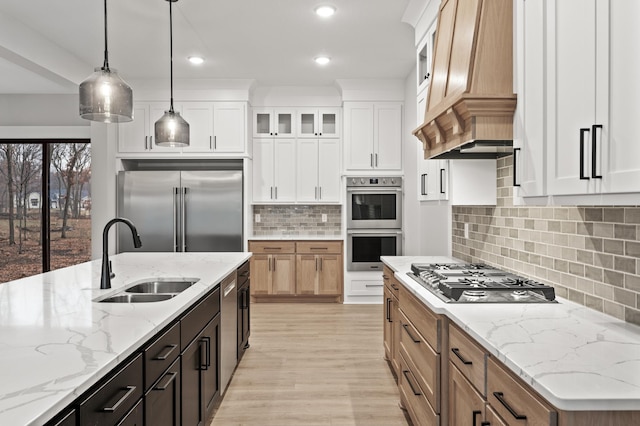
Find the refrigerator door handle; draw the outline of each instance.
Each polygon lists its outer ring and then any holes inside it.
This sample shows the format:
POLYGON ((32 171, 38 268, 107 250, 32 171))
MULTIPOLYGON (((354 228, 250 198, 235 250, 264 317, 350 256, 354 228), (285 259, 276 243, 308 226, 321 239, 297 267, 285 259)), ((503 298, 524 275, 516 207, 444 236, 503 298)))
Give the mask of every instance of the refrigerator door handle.
POLYGON ((188 188, 183 186, 181 208, 182 209, 181 216, 181 227, 182 247, 182 251, 185 252, 187 251, 187 247, 186 224, 186 212, 187 196, 188 188))
POLYGON ((178 252, 178 245, 177 238, 178 230, 177 232, 178 222, 178 206, 179 188, 175 187, 171 190, 173 190, 173 240, 174 252, 178 252))

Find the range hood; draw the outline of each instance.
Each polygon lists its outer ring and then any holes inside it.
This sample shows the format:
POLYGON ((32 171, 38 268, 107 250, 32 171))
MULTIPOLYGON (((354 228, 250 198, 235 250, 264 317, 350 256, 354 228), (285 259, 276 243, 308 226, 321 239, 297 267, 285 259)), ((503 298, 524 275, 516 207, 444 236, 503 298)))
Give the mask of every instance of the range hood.
POLYGON ((467 158, 471 159, 492 158, 507 155, 512 152, 513 130, 513 120, 516 104, 516 96, 513 92, 513 0, 442 0, 439 11, 432 67, 432 78, 427 99, 424 122, 412 133, 422 142, 426 158, 467 158))

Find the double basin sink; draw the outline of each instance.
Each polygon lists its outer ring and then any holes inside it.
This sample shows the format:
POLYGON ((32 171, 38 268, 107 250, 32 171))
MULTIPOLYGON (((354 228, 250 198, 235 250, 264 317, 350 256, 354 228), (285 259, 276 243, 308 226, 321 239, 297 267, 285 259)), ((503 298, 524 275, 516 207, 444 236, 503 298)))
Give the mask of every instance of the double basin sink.
POLYGON ((164 279, 153 278, 155 279, 145 280, 129 286, 115 294, 101 298, 96 299, 95 302, 106 303, 140 303, 161 301, 171 299, 194 284, 200 279, 192 278, 164 279))

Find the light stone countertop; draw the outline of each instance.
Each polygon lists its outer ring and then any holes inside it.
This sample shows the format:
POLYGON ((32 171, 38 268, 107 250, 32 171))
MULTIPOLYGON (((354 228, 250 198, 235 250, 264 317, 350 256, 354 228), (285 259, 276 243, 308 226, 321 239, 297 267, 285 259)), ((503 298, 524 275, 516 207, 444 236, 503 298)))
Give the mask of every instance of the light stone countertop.
POLYGON ((101 261, 97 260, 7 283, 0 284, 0 425, 40 425, 54 416, 166 326, 249 258, 251 253, 129 253, 111 256, 115 277, 110 290, 99 290, 101 261), (200 278, 198 282, 172 299, 150 303, 97 303, 93 301, 96 297, 117 292, 119 288, 151 277, 200 278))
POLYGON ((539 304, 472 304, 446 303, 415 282, 408 274, 412 263, 459 262, 453 258, 420 256, 382 257, 383 262, 395 272, 394 276, 434 312, 445 315, 480 343, 491 355, 496 357, 558 409, 569 411, 640 410, 640 327, 625 322, 562 298, 557 298, 559 303, 539 304))
POLYGON ((307 240, 316 240, 323 241, 336 240, 343 241, 344 237, 339 235, 337 236, 325 236, 303 235, 271 235, 267 236, 252 236, 247 239, 250 241, 256 241, 260 240, 271 241, 275 241, 279 240, 284 241, 307 240))

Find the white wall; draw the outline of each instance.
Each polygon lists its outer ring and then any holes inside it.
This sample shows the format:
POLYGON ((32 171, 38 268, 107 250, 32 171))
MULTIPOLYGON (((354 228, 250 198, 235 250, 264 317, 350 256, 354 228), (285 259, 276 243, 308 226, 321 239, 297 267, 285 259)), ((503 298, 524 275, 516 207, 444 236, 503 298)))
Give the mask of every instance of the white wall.
POLYGON ((451 255, 451 244, 452 210, 450 205, 445 202, 421 202, 417 200, 418 190, 417 161, 422 155, 422 147, 418 140, 411 132, 422 122, 422 117, 417 117, 417 106, 416 67, 412 71, 405 80, 405 130, 403 134, 403 162, 405 173, 404 189, 405 193, 404 229, 405 233, 404 248, 404 255, 451 255))
POLYGON ((14 95, 6 94, 0 96, 0 126, 74 126, 89 127, 90 122, 79 117, 79 99, 77 94, 71 95, 14 95))

